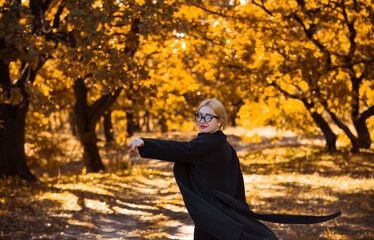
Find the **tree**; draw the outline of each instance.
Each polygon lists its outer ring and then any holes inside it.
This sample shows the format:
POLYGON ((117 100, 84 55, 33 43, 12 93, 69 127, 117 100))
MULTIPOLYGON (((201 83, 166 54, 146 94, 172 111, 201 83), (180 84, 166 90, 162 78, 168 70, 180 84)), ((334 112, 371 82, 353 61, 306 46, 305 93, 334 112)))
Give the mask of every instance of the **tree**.
MULTIPOLYGON (((131 92, 138 92, 145 98, 148 91, 143 91, 142 82, 146 81, 147 73, 141 54, 136 55, 137 52, 141 52, 142 42, 152 34, 159 35, 159 30, 164 29, 167 33, 172 28, 165 22, 172 17, 174 9, 172 4, 146 1, 145 3, 128 1, 109 1, 104 3, 95 1, 82 1, 77 4, 65 4, 66 18, 61 24, 65 29, 70 29, 73 41, 61 48, 60 52, 56 55, 59 60, 59 68, 73 83, 75 98, 74 112, 78 131, 81 142, 84 147, 84 161, 88 171, 98 171, 104 168, 100 158, 96 144, 96 135, 95 130, 96 124, 102 115, 109 110, 119 96, 121 91, 125 91, 125 96, 132 97, 131 92)), ((127 112, 128 132, 131 132, 133 119, 132 112, 127 112)))
POLYGON ((297 4, 291 4, 280 7, 273 4, 258 4, 262 9, 266 9, 269 17, 270 35, 274 40, 268 43, 267 49, 274 51, 276 55, 280 56, 277 66, 270 66, 278 69, 280 73, 275 73, 270 79, 270 84, 288 96, 302 101, 323 132, 330 148, 334 149, 333 143, 334 135, 328 126, 328 122, 322 114, 323 109, 328 113, 337 126, 341 128, 351 141, 353 151, 359 151, 360 147, 369 148, 371 143, 370 135, 365 122, 373 113, 372 106, 368 106, 362 85, 366 81, 372 81, 368 75, 369 70, 373 65, 371 42, 368 37, 372 24, 368 19, 373 15, 373 11, 365 1, 355 1, 349 2, 335 1, 327 3, 315 2, 306 3, 298 0, 297 4), (351 117, 351 121, 356 129, 357 136, 352 132, 343 119, 347 112, 351 117), (288 79, 292 81, 284 81, 288 79))
POLYGON ((240 81, 232 71, 227 71, 228 65, 231 59, 224 55, 229 51, 227 41, 230 42, 233 37, 230 32, 226 31, 228 27, 221 16, 216 17, 209 11, 204 8, 200 8, 192 1, 186 1, 182 7, 175 13, 176 17, 183 20, 185 24, 179 28, 172 38, 168 41, 162 47, 164 51, 155 55, 154 65, 158 67, 154 71, 155 80, 160 84, 157 99, 162 99, 157 106, 159 110, 158 115, 163 117, 161 122, 168 122, 169 130, 172 125, 177 126, 174 122, 181 123, 186 118, 191 119, 193 110, 198 103, 204 99, 214 97, 219 99, 224 102, 227 107, 232 124, 235 124, 235 120, 236 114, 241 106, 244 92, 239 89, 238 81, 240 81))
POLYGON ((65 32, 70 28, 71 39, 68 43, 61 46, 61 50, 55 55, 59 60, 58 65, 67 77, 72 80, 75 99, 73 110, 75 117, 78 135, 84 149, 83 159, 88 172, 96 172, 104 168, 99 153, 96 143, 97 139, 95 131, 96 125, 101 117, 107 112, 119 96, 125 82, 129 73, 125 71, 126 65, 134 54, 136 50, 138 40, 136 36, 139 22, 137 19, 133 19, 132 26, 128 34, 135 37, 129 37, 124 52, 121 53, 113 44, 114 36, 107 27, 111 25, 116 17, 114 14, 119 12, 119 5, 111 2, 102 3, 94 1, 82 1, 82 2, 64 5, 62 12, 66 12, 66 18, 55 27, 61 26, 65 32))
POLYGON ((364 86, 372 85, 372 75, 370 71, 373 67, 372 48, 373 42, 369 36, 372 29, 372 21, 373 12, 368 1, 333 1, 328 2, 314 1, 310 2, 298 1, 252 1, 248 2, 232 1, 228 3, 213 1, 197 1, 192 5, 203 10, 209 17, 203 21, 216 27, 222 25, 225 34, 219 34, 211 30, 202 36, 214 36, 209 40, 215 42, 215 46, 225 45, 225 50, 214 47, 210 48, 221 62, 220 68, 216 65, 209 71, 222 72, 218 70, 225 69, 226 75, 233 74, 236 79, 231 83, 229 77, 225 77, 225 82, 241 87, 235 93, 247 91, 247 96, 254 100, 269 98, 261 94, 274 91, 278 93, 270 95, 277 98, 283 95, 301 102, 325 137, 328 149, 335 149, 337 135, 332 131, 331 124, 325 113, 337 124, 350 139, 352 144, 352 151, 358 151, 359 147, 370 147, 370 135, 365 121, 372 115, 371 94, 364 86), (356 129, 357 137, 344 121, 348 113, 351 117, 351 122, 356 129), (273 90, 263 91, 268 88, 273 90))
POLYGON ((10 3, 1 3, 2 9, 1 13, 0 30, 1 34, 0 43, 0 105, 0 121, 1 125, 0 132, 0 174, 13 176, 18 175, 23 178, 32 181, 37 179, 31 173, 26 163, 26 157, 24 148, 25 138, 25 119, 30 100, 29 89, 34 81, 38 71, 48 59, 49 53, 53 47, 53 43, 46 40, 46 33, 48 29, 45 22, 44 15, 50 3, 50 0, 43 5, 41 1, 34 0, 30 0, 28 6, 19 1, 13 1, 10 3))
POLYGON ((141 60, 135 57, 141 35, 143 41, 150 33, 171 27, 162 17, 170 18, 174 9, 173 4, 146 2, 135 3, 131 1, 77 1, 73 3, 64 0, 58 1, 42 1, 34 0, 28 2, 14 1, 9 4, 1 3, 4 7, 1 14, 1 30, 2 34, 1 43, 1 71, 5 77, 1 79, 1 120, 2 124, 1 139, 1 167, 2 173, 9 175, 17 174, 29 178, 33 178, 27 168, 24 150, 24 122, 30 98, 28 92, 37 75, 37 71, 43 68, 48 59, 48 69, 52 66, 61 72, 59 77, 50 74, 50 79, 47 84, 51 87, 51 93, 56 92, 53 85, 59 85, 63 81, 66 85, 66 93, 69 94, 69 87, 73 86, 74 92, 77 99, 74 109, 80 138, 85 146, 85 161, 89 171, 97 171, 103 167, 97 151, 94 127, 100 116, 108 110, 118 96, 122 89, 137 88, 139 82, 148 74, 142 66, 141 60), (13 76, 16 68, 20 68, 19 77, 13 76), (22 131, 15 135, 16 131, 22 131))

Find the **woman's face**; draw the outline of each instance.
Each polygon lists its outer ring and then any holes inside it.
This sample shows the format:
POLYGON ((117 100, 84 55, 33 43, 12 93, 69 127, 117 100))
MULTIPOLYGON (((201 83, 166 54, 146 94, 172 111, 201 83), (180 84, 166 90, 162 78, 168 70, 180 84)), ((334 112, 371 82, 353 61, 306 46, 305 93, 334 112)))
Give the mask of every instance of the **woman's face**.
POLYGON ((198 126, 201 133, 212 133, 220 129, 220 127, 221 123, 220 123, 218 118, 211 116, 216 116, 215 112, 214 111, 211 107, 207 106, 204 106, 199 110, 198 115, 199 115, 206 118, 204 119, 200 119, 200 122, 197 118, 196 121, 198 126), (212 117, 210 121, 206 120, 210 117, 212 117))

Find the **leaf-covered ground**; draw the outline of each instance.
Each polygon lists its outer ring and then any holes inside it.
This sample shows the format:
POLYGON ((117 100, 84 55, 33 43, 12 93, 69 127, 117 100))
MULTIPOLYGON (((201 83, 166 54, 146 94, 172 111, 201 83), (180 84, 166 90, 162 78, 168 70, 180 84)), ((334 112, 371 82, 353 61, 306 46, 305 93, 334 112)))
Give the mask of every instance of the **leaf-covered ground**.
MULTIPOLYGON (((32 171, 39 176, 40 182, 28 183, 18 179, 11 178, 0 180, 0 239, 192 239, 194 225, 184 207, 183 201, 173 177, 171 163, 148 159, 140 159, 137 153, 130 153, 121 146, 100 144, 102 156, 109 170, 94 174, 82 174, 82 164, 78 161, 79 153, 74 157, 74 151, 68 152, 69 162, 62 164, 59 168, 43 171, 35 165, 32 171)), ((291 225, 266 223, 283 240, 339 239, 362 240, 374 239, 374 153, 351 154, 347 152, 328 153, 319 147, 305 145, 298 141, 286 137, 276 140, 263 138, 261 143, 254 144, 242 142, 238 136, 230 135, 229 140, 238 151, 245 179, 247 201, 255 212, 270 213, 310 214, 319 215, 342 211, 342 216, 326 223, 310 225, 291 225)), ((182 139, 179 134, 171 134, 156 137, 182 139)), ((188 139, 190 135, 183 137, 188 139)))

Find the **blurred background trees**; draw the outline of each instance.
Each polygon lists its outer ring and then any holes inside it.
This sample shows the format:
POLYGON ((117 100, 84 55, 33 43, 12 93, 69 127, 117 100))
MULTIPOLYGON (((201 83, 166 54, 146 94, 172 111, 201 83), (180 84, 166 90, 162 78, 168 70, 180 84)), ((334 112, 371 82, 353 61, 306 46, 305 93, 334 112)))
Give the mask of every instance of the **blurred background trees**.
POLYGON ((194 130, 193 112, 201 100, 212 97, 220 99, 227 107, 231 126, 239 125, 248 128, 270 125, 283 129, 291 130, 308 137, 323 135, 328 150, 336 150, 338 140, 350 144, 351 151, 357 152, 371 147, 374 131, 374 75, 373 7, 370 1, 264 1, 246 0, 216 1, 212 0, 190 1, 177 0, 163 1, 139 0, 135 1, 115 0, 108 1, 90 0, 67 1, 63 0, 2 0, 0 7, 0 175, 17 175, 30 180, 35 180, 27 165, 25 142, 42 158, 52 161, 54 154, 63 154, 63 147, 56 148, 49 135, 67 128, 74 130, 83 147, 83 158, 87 171, 96 172, 104 168, 97 146, 97 131, 105 126, 107 138, 123 146, 127 138, 137 131, 194 130), (42 156, 49 151, 50 156, 42 156))

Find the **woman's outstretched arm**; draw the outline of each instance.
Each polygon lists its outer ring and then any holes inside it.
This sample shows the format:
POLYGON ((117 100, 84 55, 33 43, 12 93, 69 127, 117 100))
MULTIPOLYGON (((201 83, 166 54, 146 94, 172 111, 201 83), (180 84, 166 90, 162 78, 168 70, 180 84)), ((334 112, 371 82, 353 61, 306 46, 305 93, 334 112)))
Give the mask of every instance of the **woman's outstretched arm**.
POLYGON ((168 161, 175 162, 192 162, 196 161, 198 157, 205 154, 211 150, 210 144, 206 144, 204 140, 200 138, 196 138, 188 142, 181 142, 177 141, 163 140, 144 138, 134 138, 127 144, 133 150, 137 147, 141 156, 147 158, 151 158, 168 161))

